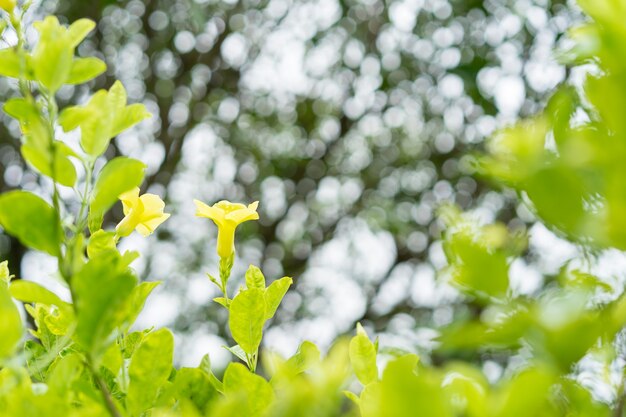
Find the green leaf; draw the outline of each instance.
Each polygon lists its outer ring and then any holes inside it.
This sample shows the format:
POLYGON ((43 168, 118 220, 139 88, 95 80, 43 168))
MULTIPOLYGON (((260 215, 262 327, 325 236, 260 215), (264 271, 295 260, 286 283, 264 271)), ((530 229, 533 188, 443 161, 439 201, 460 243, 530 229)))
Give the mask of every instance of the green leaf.
POLYGON ((104 217, 104 213, 100 212, 95 212, 90 210, 88 214, 88 228, 91 233, 95 233, 99 230, 101 230, 102 225, 104 217))
POLYGON ((458 415, 462 415, 481 416, 489 414, 486 406, 487 398, 487 394, 490 389, 488 381, 480 370, 468 364, 461 362, 447 364, 445 368, 446 374, 444 378, 446 382, 442 388, 447 395, 455 410, 458 415), (455 401, 456 398, 464 398, 466 401, 455 401))
POLYGON ((0 75, 8 77, 19 78, 20 74, 20 59, 16 49, 14 48, 8 48, 0 50, 0 75))
POLYGON ((245 274, 246 286, 248 289, 253 288, 257 288, 265 291, 265 278, 263 274, 259 268, 251 264, 245 274))
POLYGON ((87 247, 87 253, 89 258, 93 258, 97 256, 101 253, 111 251, 117 251, 117 249, 114 237, 115 237, 115 232, 110 232, 100 229, 91 235, 87 247))
POLYGON ((359 396, 354 393, 350 391, 343 391, 343 394, 357 406, 360 406, 360 400, 359 396))
POLYGON ((78 378, 84 367, 83 363, 77 353, 71 353, 58 359, 55 363, 48 380, 48 385, 49 389, 63 396, 70 395, 69 389, 74 380, 78 378))
POLYGON ((142 121, 151 117, 152 115, 147 110, 143 104, 138 103, 119 108, 116 113, 115 122, 113 126, 112 135, 115 136, 142 121))
POLYGON ((292 278, 288 277, 284 277, 273 282, 266 290, 264 295, 265 299, 266 306, 265 313, 266 313, 265 318, 270 320, 274 315, 284 296, 293 282, 292 278))
POLYGON ((68 29, 68 34, 70 41, 71 46, 74 48, 79 45, 90 32, 96 27, 96 23, 90 19, 82 18, 72 23, 68 29))
POLYGON ((129 383, 126 401, 127 407, 131 415, 138 416, 153 407, 157 398, 160 389, 166 382, 172 370, 174 339, 172 333, 167 329, 163 328, 148 334, 133 354, 129 368, 129 383))
POLYGON ((63 232, 58 215, 52 206, 39 197, 29 192, 23 191, 11 191, 0 196, 0 223, 7 232, 17 238, 25 245, 34 249, 43 251, 55 256, 60 256, 60 247, 63 237, 63 232))
POLYGON ((182 368, 177 371, 174 386, 179 401, 184 398, 192 402, 199 411, 204 412, 212 399, 216 397, 217 393, 210 380, 209 375, 202 370, 197 368, 182 368))
POLYGON ((39 115, 39 111, 36 105, 31 100, 24 98, 19 97, 15 97, 6 101, 2 109, 10 116, 22 122, 30 122, 31 120, 39 115))
POLYGON ((238 345, 236 345, 232 347, 224 346, 223 347, 230 352, 249 366, 251 365, 248 362, 248 358, 245 351, 238 345))
POLYGON ((21 148, 21 153, 25 160, 34 168, 42 174, 52 178, 60 184, 71 188, 76 182, 77 177, 75 168, 68 156, 73 156, 76 154, 65 144, 57 140, 53 141, 53 151, 51 151, 49 143, 43 146, 38 140, 34 139, 31 135, 24 136, 24 143, 21 148), (54 164, 53 161, 53 152, 54 154, 54 164), (51 170, 54 166, 54 172, 51 170))
POLYGON ((90 210, 95 213, 104 213, 114 204, 118 201, 119 195, 140 185, 143 180, 145 167, 147 167, 142 162, 131 158, 123 157, 117 157, 108 162, 102 169, 95 184, 93 192, 93 197, 90 206, 90 210))
POLYGON ((370 340, 359 322, 357 325, 357 335, 351 339, 349 347, 349 353, 351 362, 355 373, 360 382, 364 385, 366 385, 377 380, 378 378, 378 370, 376 362, 376 349, 374 345, 370 340))
POLYGON ((15 280, 10 286, 10 292, 13 297, 23 302, 32 303, 36 303, 61 307, 69 306, 66 302, 62 301, 56 294, 35 282, 22 280, 15 280))
POLYGON ((535 367, 522 370, 510 380, 495 394, 489 410, 492 415, 499 417, 525 417, 531 415, 539 415, 543 413, 548 413, 545 415, 558 415, 549 412, 550 408, 549 392, 556 381, 553 371, 545 367, 535 367))
POLYGON ((34 25, 39 32, 39 40, 33 53, 33 67, 37 80, 52 93, 56 92, 67 80, 71 69, 74 52, 74 48, 69 35, 67 29, 61 26, 57 18, 53 16, 48 16, 41 22, 35 22, 34 25))
POLYGON ((318 347, 313 343, 309 341, 305 341, 300 344, 297 353, 286 362, 296 373, 304 372, 320 362, 321 354, 318 347))
POLYGON ((113 340, 111 334, 124 320, 127 310, 122 309, 127 306, 137 279, 127 267, 125 260, 117 252, 106 252, 88 261, 80 271, 73 278, 72 282, 74 289, 77 318, 76 338, 83 346, 89 352, 96 358, 104 351, 113 340))
MULTIPOLYGON (((441 379, 434 370, 423 367, 416 374, 415 369, 418 358, 414 355, 408 355, 396 359, 390 362, 385 369, 380 387, 381 400, 372 402, 371 406, 380 406, 378 412, 371 414, 372 416, 385 415, 397 417, 414 417, 417 409, 422 416, 452 417, 455 415, 449 402, 441 390, 441 379)), ((375 392, 372 398, 376 398, 375 392)), ((368 410, 371 412, 376 410, 368 410)))
POLYGON ((381 383, 377 381, 366 385, 361 393, 359 406, 360 406, 361 417, 377 417, 380 415, 379 411, 381 408, 381 400, 382 396, 381 383))
POLYGON ((8 261, 2 261, 4 262, 0 262, 0 282, 8 283, 11 281, 12 277, 9 270, 8 265, 8 261))
POLYGON ((102 357, 101 363, 101 367, 105 367, 115 375, 117 375, 120 370, 123 363, 123 357, 118 343, 114 343, 106 350, 102 357))
POLYGON ((133 125, 150 116, 142 104, 134 104, 126 107, 126 92, 122 84, 117 80, 109 91, 101 90, 93 95, 86 105, 65 108, 59 117, 59 123, 66 132, 81 127, 81 146, 85 152, 94 157, 100 156, 107 148, 112 138, 133 125))
POLYGON ((246 367, 238 363, 230 363, 225 372, 224 377, 224 392, 227 398, 237 398, 240 408, 238 410, 241 416, 252 417, 258 417, 262 415, 272 403, 274 399, 274 393, 269 383, 263 378, 250 372, 246 367))
POLYGON ((21 340, 23 332, 23 324, 19 312, 10 295, 7 284, 3 281, 0 281, 0 335, 3 335, 0 338, 0 360, 9 356, 14 353, 17 343, 21 340))
POLYGON ((216 377, 212 371, 210 358, 208 354, 204 355, 198 368, 200 369, 208 375, 211 383, 217 392, 223 393, 223 385, 221 381, 216 377))
POLYGON ((85 58, 75 58, 72 63, 71 69, 67 80, 66 81, 67 84, 79 84, 84 83, 98 76, 107 70, 106 64, 100 59, 93 57, 89 57, 85 58))
POLYGON ((263 291, 256 289, 241 290, 238 295, 231 301, 230 310, 229 325, 233 338, 245 352, 251 355, 256 353, 262 338, 262 332, 265 321, 266 314, 265 309, 265 301, 263 291))
POLYGON ((0 75, 13 78, 22 78, 28 80, 34 80, 34 75, 32 65, 32 55, 24 54, 22 60, 17 50, 13 47, 10 48, 2 49, 0 51, 0 75))
POLYGON ((224 297, 216 297, 212 299, 214 300, 213 301, 221 305, 227 309, 229 309, 230 304, 231 300, 224 297))
POLYGON ((73 186, 76 181, 76 169, 68 157, 72 156, 76 157, 75 153, 64 143, 56 140, 52 140, 47 123, 44 119, 38 106, 32 99, 20 98, 12 98, 4 106, 5 112, 19 121, 23 134, 21 152, 25 160, 36 170, 43 174, 52 178, 62 185, 73 186))
POLYGON ((136 320, 143 308, 148 297, 151 293, 161 282, 156 281, 150 282, 142 282, 133 289, 129 300, 130 304, 127 310, 127 314, 125 320, 124 329, 128 329, 136 320))

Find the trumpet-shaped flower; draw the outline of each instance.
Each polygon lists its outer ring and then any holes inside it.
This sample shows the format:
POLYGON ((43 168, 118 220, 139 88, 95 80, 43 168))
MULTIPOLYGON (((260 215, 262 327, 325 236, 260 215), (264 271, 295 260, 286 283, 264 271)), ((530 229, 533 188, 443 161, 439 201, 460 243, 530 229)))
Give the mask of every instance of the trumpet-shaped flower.
POLYGON ((196 216, 209 218, 218 226, 217 252, 221 259, 228 259, 235 251, 234 244, 235 229, 238 225, 249 220, 256 220, 260 217, 257 212, 258 201, 252 203, 247 206, 243 204, 221 201, 210 206, 198 200, 194 200, 197 209, 196 216))
POLYGON ((116 234, 120 237, 129 236, 135 228, 144 238, 154 232, 159 225, 169 218, 170 214, 163 212, 165 204, 160 197, 154 194, 146 194, 139 196, 140 189, 137 187, 120 195, 119 198, 123 204, 124 219, 116 226, 116 234))

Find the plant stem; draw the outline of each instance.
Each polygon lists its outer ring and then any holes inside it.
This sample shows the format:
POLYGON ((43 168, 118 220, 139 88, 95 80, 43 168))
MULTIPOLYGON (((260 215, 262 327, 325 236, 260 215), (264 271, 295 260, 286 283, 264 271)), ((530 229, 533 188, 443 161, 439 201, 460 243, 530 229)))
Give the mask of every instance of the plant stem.
POLYGON ((81 196, 81 206, 78 214, 76 220, 76 233, 82 233, 87 224, 88 218, 87 213, 85 213, 89 200, 91 191, 90 188, 92 179, 93 171, 93 161, 88 161, 84 163, 84 167, 86 172, 85 184, 83 192, 81 196))
POLYGON ((109 392, 107 387, 104 381, 99 374, 94 368, 90 360, 88 358, 87 364, 91 373, 94 378, 99 389, 103 396, 106 407, 112 417, 122 417, 122 416, 109 392))

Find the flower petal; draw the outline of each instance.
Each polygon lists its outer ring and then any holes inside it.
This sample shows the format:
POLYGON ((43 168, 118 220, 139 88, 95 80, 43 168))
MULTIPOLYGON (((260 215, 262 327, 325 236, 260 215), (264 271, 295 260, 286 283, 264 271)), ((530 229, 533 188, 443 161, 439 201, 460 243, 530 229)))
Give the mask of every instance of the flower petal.
POLYGON ((196 206, 196 216, 200 217, 204 217, 208 218, 212 220, 219 226, 223 224, 224 220, 224 211, 219 208, 214 206, 210 206, 198 200, 193 199, 196 206))
POLYGON ((144 206, 144 212, 151 213, 158 212, 162 213, 165 206, 165 204, 158 195, 152 194, 145 194, 140 197, 140 199, 144 206))
POLYGON ((226 215, 226 220, 232 221, 238 224, 251 220, 256 220, 260 218, 257 212, 248 208, 244 208, 239 210, 231 212, 226 215))
POLYGON ((222 200, 212 206, 221 209, 227 214, 241 209, 245 209, 247 207, 243 204, 239 203, 233 203, 226 200, 222 200))
POLYGON ((139 195, 140 190, 138 187, 134 187, 134 188, 121 194, 118 198, 122 201, 124 215, 128 215, 131 209, 135 208, 140 200, 139 195))
POLYGON ((137 230, 141 235, 145 237, 149 235, 155 231, 157 227, 170 217, 170 213, 164 213, 149 220, 144 221, 137 226, 137 230))

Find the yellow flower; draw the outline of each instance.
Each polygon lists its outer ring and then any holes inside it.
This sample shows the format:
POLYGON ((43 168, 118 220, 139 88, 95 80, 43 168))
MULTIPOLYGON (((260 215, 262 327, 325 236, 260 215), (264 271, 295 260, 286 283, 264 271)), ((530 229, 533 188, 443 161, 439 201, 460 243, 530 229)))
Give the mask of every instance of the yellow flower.
POLYGON ((196 216, 209 218, 218 226, 217 252, 220 258, 227 259, 235 252, 234 241, 235 230, 238 225, 246 221, 259 219, 257 211, 258 201, 254 202, 247 206, 243 204, 222 201, 210 206, 198 200, 194 200, 197 209, 196 216))
POLYGON ((120 195, 119 198, 123 203, 124 219, 116 226, 116 234, 120 237, 124 237, 130 235, 135 228, 144 238, 154 232, 156 228, 171 215, 163 212, 165 204, 158 195, 150 194, 145 194, 139 197, 139 187, 135 188, 120 195))

